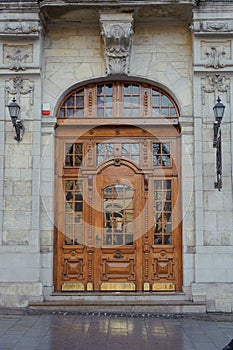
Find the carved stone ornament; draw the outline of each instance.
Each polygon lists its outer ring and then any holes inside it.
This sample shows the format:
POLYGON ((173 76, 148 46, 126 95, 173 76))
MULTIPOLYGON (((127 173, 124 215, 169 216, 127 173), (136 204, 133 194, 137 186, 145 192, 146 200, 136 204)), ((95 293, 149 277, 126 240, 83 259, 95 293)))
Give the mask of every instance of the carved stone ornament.
POLYGON ((224 47, 219 48, 221 47, 212 46, 212 47, 207 48, 205 54, 207 58, 207 62, 205 65, 206 69, 207 68, 211 67, 217 69, 226 67, 223 61, 226 53, 224 47))
POLYGON ((18 76, 15 77, 5 82, 5 90, 6 94, 5 99, 5 103, 6 107, 9 104, 10 100, 10 96, 15 95, 17 101, 20 105, 20 96, 30 94, 30 103, 32 106, 33 102, 33 101, 34 82, 31 81, 27 79, 23 79, 22 77, 18 76))
POLYGON ((206 76, 206 77, 202 79, 201 92, 202 90, 202 104, 205 105, 205 94, 208 93, 214 93, 215 95, 215 101, 220 93, 226 93, 227 101, 228 102, 230 102, 230 79, 225 77, 218 74, 214 74, 216 75, 206 76))
POLYGON ((40 30, 39 24, 36 22, 9 22, 5 24, 4 33, 9 34, 38 34, 40 30))
POLYGON ((233 23, 231 20, 230 22, 228 21, 222 22, 224 21, 197 21, 192 24, 190 28, 195 32, 228 32, 233 30, 233 23))
POLYGON ((32 54, 33 46, 31 45, 18 46, 14 45, 4 45, 4 63, 9 63, 10 65, 10 69, 15 71, 24 70, 26 69, 25 64, 26 63, 32 62, 32 54))
POLYGON ((109 15, 101 14, 100 19, 101 29, 101 34, 103 38, 104 44, 104 51, 105 55, 106 67, 107 74, 129 74, 129 64, 131 51, 133 30, 132 25, 133 19, 131 14, 115 14, 109 15))

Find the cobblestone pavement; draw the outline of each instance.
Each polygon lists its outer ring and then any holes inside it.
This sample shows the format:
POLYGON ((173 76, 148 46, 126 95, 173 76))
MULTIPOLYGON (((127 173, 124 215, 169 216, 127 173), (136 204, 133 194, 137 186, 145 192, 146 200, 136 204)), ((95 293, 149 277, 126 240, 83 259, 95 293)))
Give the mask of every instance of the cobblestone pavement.
POLYGON ((5 350, 9 349, 24 350, 28 349, 33 350, 47 350, 51 349, 62 350, 76 349, 85 350, 139 350, 147 349, 160 350, 169 350, 173 349, 178 350, 221 350, 230 341, 233 336, 233 315, 204 315, 200 316, 170 315, 154 315, 148 314, 144 315, 103 314, 79 314, 63 312, 34 314, 18 312, 12 313, 0 312, 0 349, 5 350))

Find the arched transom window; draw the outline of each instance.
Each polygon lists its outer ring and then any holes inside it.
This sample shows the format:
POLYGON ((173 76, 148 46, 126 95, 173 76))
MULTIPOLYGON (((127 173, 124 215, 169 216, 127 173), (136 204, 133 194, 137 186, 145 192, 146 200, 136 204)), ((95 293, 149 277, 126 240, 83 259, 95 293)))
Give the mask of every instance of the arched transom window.
POLYGON ((178 109, 175 103, 170 96, 163 91, 147 84, 142 84, 131 82, 104 82, 106 83, 90 84, 83 88, 79 88, 74 90, 66 96, 59 106, 57 115, 58 121, 71 120, 79 120, 96 118, 99 119, 139 119, 172 119, 174 124, 178 119, 178 109))

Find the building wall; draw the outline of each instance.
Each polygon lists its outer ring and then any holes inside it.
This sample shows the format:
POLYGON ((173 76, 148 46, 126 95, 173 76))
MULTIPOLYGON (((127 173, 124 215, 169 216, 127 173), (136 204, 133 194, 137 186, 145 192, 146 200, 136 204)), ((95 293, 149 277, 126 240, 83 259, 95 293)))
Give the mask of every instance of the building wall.
MULTIPOLYGON (((53 291, 53 240, 54 218, 54 142, 56 118, 56 109, 60 100, 71 87, 94 79, 106 78, 104 49, 98 17, 87 23, 83 22, 49 23, 44 27, 40 24, 37 5, 21 12, 6 8, 0 15, 0 49, 2 53, 0 64, 0 97, 6 106, 14 95, 21 107, 21 114, 26 130, 21 144, 15 142, 7 107, 0 119, 0 296, 0 306, 26 306, 30 300, 41 300, 53 291), (49 103, 51 108, 50 116, 41 116, 42 103, 49 103), (25 56, 23 60, 13 58, 18 47, 25 56)), ((233 275, 231 267, 233 262, 232 184, 233 142, 231 107, 232 95, 232 21, 228 19, 232 9, 232 4, 205 3, 194 10, 194 20, 192 26, 180 21, 163 21, 135 18, 129 76, 146 80, 163 87, 175 97, 180 109, 180 121, 182 133, 182 199, 183 221, 183 289, 190 298, 206 297, 208 311, 233 311, 233 275), (223 148, 223 188, 221 192, 214 189, 215 173, 215 151, 212 146, 214 117, 212 109, 219 94, 226 107, 222 128, 223 148), (222 54, 213 61, 213 46, 222 54)))
POLYGON ((212 311, 232 311, 233 304, 232 291, 233 273, 232 275, 233 251, 232 243, 233 236, 232 213, 233 209, 232 204, 232 28, 232 22, 229 18, 229 13, 233 11, 232 4, 222 2, 203 4, 195 13, 193 27, 194 57, 194 83, 195 163, 195 225, 196 245, 195 268, 195 282, 192 287, 193 295, 198 294, 206 295, 207 301, 207 310, 212 311), (216 156, 213 146, 213 125, 214 117, 213 108, 219 95, 226 107, 222 127, 223 187, 221 191, 213 188, 216 180, 215 169, 216 156))

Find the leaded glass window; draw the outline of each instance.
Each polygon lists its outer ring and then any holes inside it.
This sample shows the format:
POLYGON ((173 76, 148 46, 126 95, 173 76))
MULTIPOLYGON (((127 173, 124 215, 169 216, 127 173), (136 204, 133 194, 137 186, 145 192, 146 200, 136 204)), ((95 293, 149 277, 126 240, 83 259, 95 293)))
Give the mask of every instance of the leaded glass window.
POLYGON ((64 237, 66 245, 75 245, 83 243, 83 185, 82 181, 70 180, 65 180, 65 233, 64 237))
POLYGON ((77 167, 81 166, 83 157, 83 147, 82 143, 66 143, 65 146, 65 166, 68 167, 77 167))
POLYGON ((171 165, 171 164, 170 143, 164 143, 158 142, 160 143, 153 143, 153 165, 156 166, 170 167, 171 165))
POLYGON ((160 180, 155 180, 154 183, 154 244, 159 245, 166 244, 164 245, 172 244, 172 179, 162 179, 160 180))

